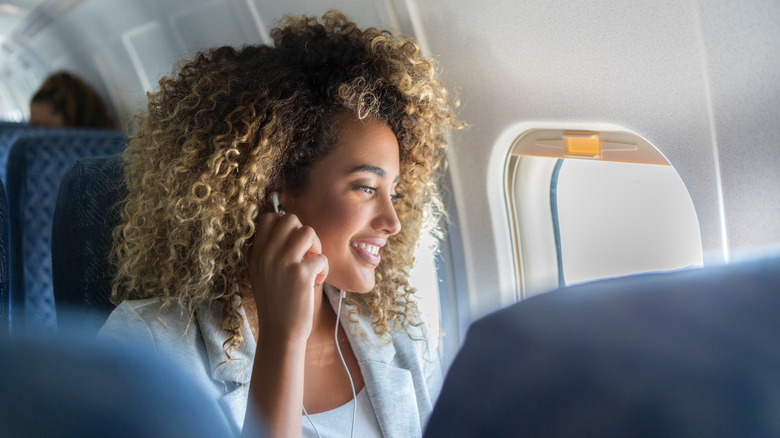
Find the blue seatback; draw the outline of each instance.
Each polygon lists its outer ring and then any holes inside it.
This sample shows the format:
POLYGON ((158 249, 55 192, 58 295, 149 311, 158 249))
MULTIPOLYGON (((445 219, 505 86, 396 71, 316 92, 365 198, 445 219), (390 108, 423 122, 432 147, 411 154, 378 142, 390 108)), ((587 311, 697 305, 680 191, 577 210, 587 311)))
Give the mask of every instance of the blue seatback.
POLYGON ((0 337, 6 334, 9 328, 10 310, 9 283, 8 266, 9 244, 8 206, 5 188, 1 180, 0 183, 0 337))
POLYGON ((8 264, 9 262, 9 238, 8 207, 5 186, 6 163, 11 144, 21 135, 38 131, 29 127, 26 123, 5 121, 0 121, 0 184, 2 184, 3 189, 0 194, 3 198, 0 202, 0 238, 1 242, 0 255, 0 296, 0 335, 8 332, 11 308, 9 289, 8 264))
POLYGON ((780 436, 780 336, 780 254, 760 260, 663 274, 644 274, 577 285, 529 298, 476 321, 469 329, 463 346, 450 369, 425 432, 425 438, 486 436, 499 437, 775 437, 780 436))
POLYGON ((10 121, 4 120, 0 120, 0 129, 3 129, 8 127, 29 126, 27 123, 23 122, 10 121))
POLYGON ((0 121, 0 131, 16 129, 22 129, 27 128, 30 126, 28 124, 23 122, 5 121, 0 121))
MULTIPOLYGON (((96 343, 93 336, 68 332, 66 336, 60 333, 55 336, 16 336, 0 340, 0 383, 2 394, 0 398, 0 436, 17 438, 58 437, 144 437, 219 438, 237 437, 241 434, 230 424, 216 400, 190 378, 189 373, 172 360, 136 345, 96 343)), ((266 437, 261 426, 254 426, 251 431, 255 437, 266 437)))
POLYGON ((22 328, 56 330, 56 317, 53 294, 51 258, 51 235, 53 216, 61 179, 68 169, 81 158, 117 154, 124 146, 124 137, 116 132, 91 130, 51 130, 30 136, 20 136, 13 144, 9 153, 6 171, 10 226, 10 291, 12 307, 10 328, 17 330, 22 328))
POLYGON ((82 326, 88 327, 96 333, 114 307, 110 302, 110 286, 113 270, 108 258, 112 243, 112 231, 119 222, 119 203, 126 196, 120 155, 80 159, 64 176, 60 188, 53 220, 52 239, 52 268, 55 304, 58 315, 72 311, 78 311, 86 321, 82 321, 82 326))
POLYGON ((22 135, 28 135, 42 131, 43 129, 30 127, 25 123, 4 121, 0 123, 0 181, 6 183, 6 165, 9 152, 12 144, 22 135))

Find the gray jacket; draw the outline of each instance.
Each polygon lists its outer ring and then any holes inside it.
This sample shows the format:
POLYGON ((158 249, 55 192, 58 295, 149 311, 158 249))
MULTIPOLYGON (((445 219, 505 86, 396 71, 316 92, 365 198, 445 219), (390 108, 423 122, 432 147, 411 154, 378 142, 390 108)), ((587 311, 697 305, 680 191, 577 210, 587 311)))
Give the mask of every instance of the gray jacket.
MULTIPOLYGON (((220 327, 221 311, 218 305, 198 307, 191 322, 186 311, 176 305, 161 311, 158 299, 124 301, 114 310, 98 335, 99 339, 139 343, 150 346, 160 353, 173 358, 183 364, 197 382, 220 402, 229 417, 240 430, 243 424, 247 403, 249 385, 256 345, 242 308, 244 343, 229 363, 222 349, 227 336, 220 327)), ((424 340, 413 340, 404 332, 393 333, 390 341, 383 341, 372 331, 370 319, 361 315, 357 324, 349 322, 346 316, 347 308, 342 308, 341 321, 359 364, 367 390, 382 432, 385 437, 420 437, 438 395, 441 383, 441 372, 436 352, 422 331, 409 328, 413 336, 424 340)), ((334 310, 338 302, 337 291, 326 287, 326 293, 334 310)))

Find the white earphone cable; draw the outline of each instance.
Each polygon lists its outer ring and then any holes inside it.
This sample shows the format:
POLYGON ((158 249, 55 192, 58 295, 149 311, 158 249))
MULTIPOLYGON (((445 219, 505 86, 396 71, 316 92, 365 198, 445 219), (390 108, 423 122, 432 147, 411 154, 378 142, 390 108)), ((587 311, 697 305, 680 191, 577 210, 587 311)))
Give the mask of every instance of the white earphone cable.
POLYGON ((314 430, 318 438, 322 438, 321 437, 314 423, 311 419, 304 406, 302 405, 303 412, 314 430))
MULTIPOLYGON (((353 438, 356 420, 356 413, 357 405, 356 394, 353 380, 340 348, 338 337, 338 333, 342 301, 346 294, 343 290, 340 290, 338 307, 334 335, 334 339, 336 343, 336 347, 344 367, 347 373, 351 386, 353 398, 353 411, 352 424, 350 434, 350 438, 353 438)), ((303 412, 314 430, 318 438, 322 438, 321 437, 314 423, 307 412, 304 406, 302 405, 303 412)))
POLYGON ((334 333, 334 337, 337 349, 343 365, 347 373, 351 386, 353 397, 353 413, 351 430, 350 434, 350 438, 352 438, 354 434, 357 404, 355 388, 351 374, 347 366, 340 348, 338 338, 338 332, 342 300, 346 295, 345 291, 340 290, 339 301, 337 315, 336 325, 334 333))

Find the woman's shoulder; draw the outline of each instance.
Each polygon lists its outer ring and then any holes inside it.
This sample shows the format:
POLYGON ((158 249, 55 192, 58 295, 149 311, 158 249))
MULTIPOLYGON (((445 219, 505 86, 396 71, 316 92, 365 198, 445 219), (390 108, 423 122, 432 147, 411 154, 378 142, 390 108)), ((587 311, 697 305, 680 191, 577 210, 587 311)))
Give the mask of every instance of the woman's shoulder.
MULTIPOLYGON (((401 329, 392 331, 392 342, 395 353, 393 360, 397 365, 410 371, 417 390, 418 400, 421 406, 435 401, 441 388, 442 376, 441 366, 438 349, 438 333, 434 333, 426 323, 419 325, 411 325, 401 329)), ((429 413, 420 414, 426 417, 429 413)))
POLYGON ((438 361, 438 338, 427 324, 423 323, 419 325, 406 325, 402 328, 390 331, 392 342, 397 352, 401 352, 405 354, 413 356, 418 360, 424 362, 433 360, 438 361))
POLYGON ((189 310, 175 301, 166 304, 161 298, 148 298, 150 299, 128 300, 122 301, 112 312, 107 321, 107 325, 109 322, 138 323, 143 322, 149 325, 157 323, 162 323, 166 326, 171 323, 175 323, 179 320, 185 320, 189 319, 189 310))
POLYGON ((115 309, 112 313, 142 313, 154 309, 159 309, 163 303, 160 298, 150 298, 146 299, 130 299, 122 301, 115 309))
POLYGON ((173 339, 179 344, 188 333, 197 331, 197 323, 195 315, 191 315, 187 308, 175 302, 165 304, 159 297, 150 299, 126 300, 119 304, 110 315, 98 334, 99 339, 112 339, 145 344, 158 348, 161 343, 167 343, 173 339))

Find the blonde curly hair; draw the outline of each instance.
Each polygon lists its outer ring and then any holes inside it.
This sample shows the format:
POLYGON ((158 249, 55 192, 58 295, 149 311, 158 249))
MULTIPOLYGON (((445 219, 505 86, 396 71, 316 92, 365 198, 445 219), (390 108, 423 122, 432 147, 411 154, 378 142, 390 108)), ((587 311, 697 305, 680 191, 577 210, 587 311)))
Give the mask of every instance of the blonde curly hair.
POLYGON ((265 194, 277 181, 288 190, 305 190, 311 166, 332 151, 338 133, 333 123, 340 114, 349 113, 360 119, 371 117, 385 122, 395 133, 400 147, 401 178, 397 191, 404 196, 394 205, 403 230, 390 238, 376 272, 376 287, 368 294, 349 294, 345 302, 367 309, 372 318, 374 331, 379 335, 417 322, 417 310, 408 280, 416 243, 427 224, 436 224, 442 212, 442 203, 434 181, 445 161, 445 137, 450 128, 459 126, 451 110, 456 106, 436 76, 433 62, 420 56, 418 45, 411 39, 396 38, 389 32, 370 28, 363 31, 339 12, 330 11, 320 19, 309 17, 285 17, 271 33, 273 46, 254 45, 241 48, 221 47, 200 54, 180 68, 174 77, 164 77, 157 92, 149 94, 148 110, 139 119, 138 129, 123 155, 128 195, 121 210, 122 222, 114 231, 113 257, 118 269, 112 283, 112 301, 159 297, 165 307, 176 301, 193 315, 197 306, 219 302, 222 307, 222 328, 229 334, 225 353, 242 345, 239 286, 248 287, 246 272, 257 217, 269 208, 265 194))

